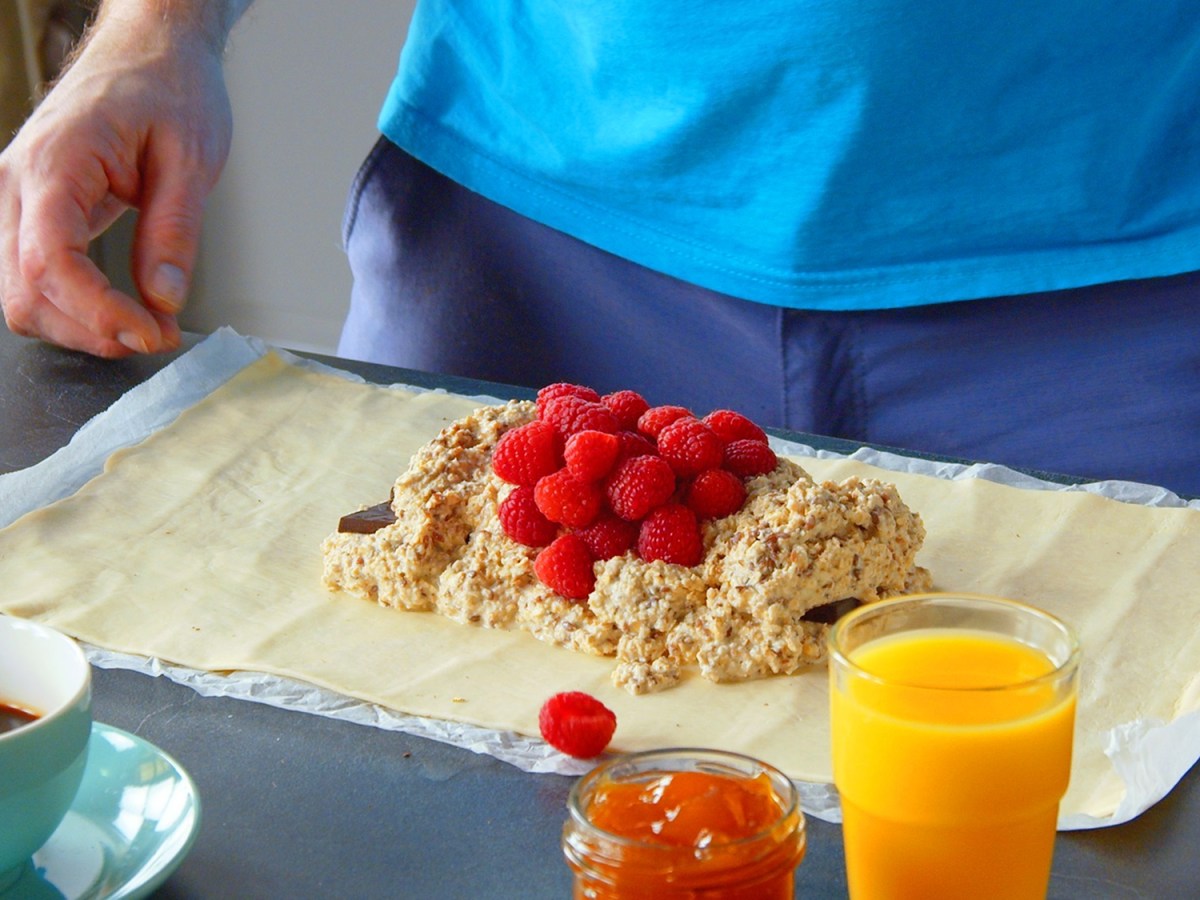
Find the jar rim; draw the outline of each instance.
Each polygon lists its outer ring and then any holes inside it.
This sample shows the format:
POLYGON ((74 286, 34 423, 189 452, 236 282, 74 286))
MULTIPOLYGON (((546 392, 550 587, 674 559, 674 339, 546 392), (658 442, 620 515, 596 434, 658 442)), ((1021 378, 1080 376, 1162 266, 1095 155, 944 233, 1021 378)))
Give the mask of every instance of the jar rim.
POLYGON ((800 809, 800 794, 793 781, 777 767, 747 754, 701 747, 676 747, 625 753, 605 761, 577 780, 570 791, 567 803, 570 819, 577 825, 622 848, 640 848, 678 852, 677 848, 616 833, 595 825, 586 814, 583 799, 597 785, 623 768, 648 778, 658 774, 698 771, 735 777, 753 778, 760 774, 767 774, 780 807, 780 814, 754 834, 721 842, 705 849, 734 848, 760 842, 777 830, 781 823, 795 816, 797 834, 804 835, 806 827, 805 817, 800 809))

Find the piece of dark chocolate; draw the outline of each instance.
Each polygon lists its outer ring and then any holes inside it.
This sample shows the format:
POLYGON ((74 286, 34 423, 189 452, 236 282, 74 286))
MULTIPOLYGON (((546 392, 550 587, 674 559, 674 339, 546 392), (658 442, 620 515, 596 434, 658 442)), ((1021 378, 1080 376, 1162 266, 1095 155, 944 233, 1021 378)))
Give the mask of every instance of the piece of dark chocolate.
POLYGON ((804 621, 811 621, 824 624, 832 624, 844 615, 860 605, 858 598, 850 597, 820 605, 806 611, 801 617, 804 621))
POLYGON ((344 533, 371 534, 396 521, 396 516, 391 507, 390 501, 380 503, 362 510, 342 516, 338 525, 338 531, 344 533))

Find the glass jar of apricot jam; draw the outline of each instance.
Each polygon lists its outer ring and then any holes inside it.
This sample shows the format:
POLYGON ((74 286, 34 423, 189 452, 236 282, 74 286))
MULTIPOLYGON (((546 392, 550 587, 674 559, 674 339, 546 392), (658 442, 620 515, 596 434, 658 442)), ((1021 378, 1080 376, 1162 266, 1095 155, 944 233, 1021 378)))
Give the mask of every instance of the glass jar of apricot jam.
POLYGON ((563 851, 574 874, 575 900, 641 900, 786 900, 793 897, 795 868, 803 858, 806 845, 805 822, 795 787, 784 773, 767 764, 744 755, 703 749, 672 749, 624 755, 602 764, 577 781, 568 798, 569 817, 563 835, 563 851))

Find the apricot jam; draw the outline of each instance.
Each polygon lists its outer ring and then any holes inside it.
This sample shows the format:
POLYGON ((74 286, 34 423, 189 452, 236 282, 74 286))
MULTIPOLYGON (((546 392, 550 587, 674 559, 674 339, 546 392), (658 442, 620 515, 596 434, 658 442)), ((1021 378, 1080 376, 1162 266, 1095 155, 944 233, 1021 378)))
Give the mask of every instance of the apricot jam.
POLYGON ((793 785, 783 773, 762 762, 742 755, 708 750, 678 749, 626 755, 603 764, 576 783, 568 799, 569 818, 563 833, 564 854, 575 876, 575 900, 641 900, 787 900, 794 895, 794 871, 806 851, 805 823, 793 785))

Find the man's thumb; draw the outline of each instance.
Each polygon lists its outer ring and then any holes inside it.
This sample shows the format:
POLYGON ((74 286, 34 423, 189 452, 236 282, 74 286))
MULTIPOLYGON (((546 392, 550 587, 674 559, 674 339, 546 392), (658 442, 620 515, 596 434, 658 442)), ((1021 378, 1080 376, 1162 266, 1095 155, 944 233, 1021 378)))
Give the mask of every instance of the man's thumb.
POLYGON ((156 183, 143 199, 136 228, 133 251, 133 277, 144 300, 152 309, 171 314, 178 313, 184 306, 196 257, 203 209, 203 193, 186 179, 168 177, 156 183))

